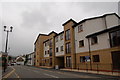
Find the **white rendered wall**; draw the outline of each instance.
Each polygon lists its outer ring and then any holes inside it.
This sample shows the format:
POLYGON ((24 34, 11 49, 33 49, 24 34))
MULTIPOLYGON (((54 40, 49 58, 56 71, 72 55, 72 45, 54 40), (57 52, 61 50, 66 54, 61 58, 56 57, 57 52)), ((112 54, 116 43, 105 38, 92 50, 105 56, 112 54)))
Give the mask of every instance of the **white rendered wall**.
POLYGON ((48 51, 49 50, 49 46, 47 45, 46 47, 44 42, 44 57, 49 57, 49 54, 46 54, 45 56, 45 51, 48 51))
POLYGON ((60 35, 58 35, 58 42, 55 42, 55 56, 59 56, 64 55, 64 39, 61 40, 60 37, 60 35), (56 48, 58 47, 59 48, 58 52, 56 52, 56 48), (63 46, 63 51, 61 51, 61 46, 63 46))
MULTIPOLYGON (((83 26, 83 31, 78 33, 78 27, 77 25, 74 29, 75 35, 75 49, 76 53, 85 52, 87 52, 89 50, 88 45, 88 39, 84 37, 86 37, 88 35, 101 31, 107 28, 113 27, 119 25, 118 22, 118 17, 117 17, 114 15, 110 15, 106 16, 104 20, 104 18, 100 18, 89 20, 88 20, 78 25, 80 25, 82 24, 83 26), (79 42, 80 40, 84 40, 84 47, 80 47, 79 49, 79 42), (107 27, 105 24, 105 19, 106 19, 107 27)), ((91 44, 91 49, 92 51, 95 50, 103 49, 110 48, 109 39, 109 34, 107 33, 102 34, 97 36, 98 38, 98 44, 92 45, 91 44)))

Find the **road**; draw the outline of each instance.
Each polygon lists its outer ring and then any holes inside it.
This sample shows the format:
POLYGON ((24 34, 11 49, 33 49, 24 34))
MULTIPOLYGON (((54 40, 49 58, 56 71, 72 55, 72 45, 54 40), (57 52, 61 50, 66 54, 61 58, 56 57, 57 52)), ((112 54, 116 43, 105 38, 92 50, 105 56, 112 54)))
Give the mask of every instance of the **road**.
POLYGON ((23 66, 19 65, 20 66, 14 65, 16 66, 11 66, 12 70, 13 71, 9 72, 6 76, 3 77, 6 78, 97 78, 95 79, 100 78, 117 78, 119 77, 108 76, 95 74, 85 73, 80 73, 65 71, 56 70, 50 69, 46 69, 34 67, 27 66, 23 66))

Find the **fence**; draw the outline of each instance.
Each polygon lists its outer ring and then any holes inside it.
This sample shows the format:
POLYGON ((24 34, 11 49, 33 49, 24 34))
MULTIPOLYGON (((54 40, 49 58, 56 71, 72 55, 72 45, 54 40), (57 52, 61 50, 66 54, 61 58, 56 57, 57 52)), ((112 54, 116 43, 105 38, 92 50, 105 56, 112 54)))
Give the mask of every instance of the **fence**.
MULTIPOLYGON (((58 65, 61 69, 62 68, 67 68, 68 69, 80 71, 81 70, 88 72, 93 71, 97 73, 102 72, 108 72, 112 74, 115 72, 119 74, 120 76, 120 64, 116 65, 116 66, 112 64, 98 63, 90 63, 92 64, 88 63, 85 63, 73 64, 72 63, 68 64, 64 63, 63 65, 65 67, 61 67, 59 66, 63 66, 61 65, 58 65), (74 66, 74 67, 73 68, 73 66, 74 66)), ((42 63, 41 66, 50 66, 50 63, 42 63)), ((52 66, 52 65, 51 64, 51 66, 52 66)))

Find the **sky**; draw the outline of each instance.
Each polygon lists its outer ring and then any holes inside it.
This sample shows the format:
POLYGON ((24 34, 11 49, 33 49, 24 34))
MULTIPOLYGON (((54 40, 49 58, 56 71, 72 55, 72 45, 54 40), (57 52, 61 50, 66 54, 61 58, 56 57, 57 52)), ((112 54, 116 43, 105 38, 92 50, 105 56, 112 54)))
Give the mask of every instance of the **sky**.
POLYGON ((109 2, 110 0, 106 0, 99 2, 96 0, 84 0, 84 3, 83 0, 79 1, 77 0, 71 1, 73 0, 60 0, 48 0, 50 1, 44 0, 46 1, 40 0, 42 1, 34 0, 15 0, 5 0, 0 2, 0 27, 0 51, 4 51, 5 45, 6 36, 6 32, 3 31, 3 26, 7 26, 8 31, 9 29, 10 28, 8 27, 13 26, 13 32, 10 32, 9 35, 9 40, 8 49, 9 55, 17 56, 19 55, 28 54, 34 51, 34 43, 39 33, 47 34, 51 32, 52 31, 54 31, 58 33, 62 31, 63 31, 63 26, 61 25, 71 18, 77 22, 78 22, 84 19, 93 17, 98 16, 109 13, 117 13, 118 15, 118 1, 120 0, 112 0, 109 2))

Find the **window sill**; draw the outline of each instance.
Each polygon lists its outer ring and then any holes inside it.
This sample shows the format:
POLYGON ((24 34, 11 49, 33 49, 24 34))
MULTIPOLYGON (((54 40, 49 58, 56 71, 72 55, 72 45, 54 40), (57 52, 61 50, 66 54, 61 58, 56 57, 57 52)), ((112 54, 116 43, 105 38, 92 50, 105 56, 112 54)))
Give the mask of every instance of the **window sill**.
POLYGON ((95 63, 101 63, 99 62, 92 62, 95 63))
POLYGON ((79 46, 79 48, 84 48, 86 46, 79 46))
POLYGON ((92 43, 94 44, 90 44, 93 45, 98 45, 98 43, 92 43))

